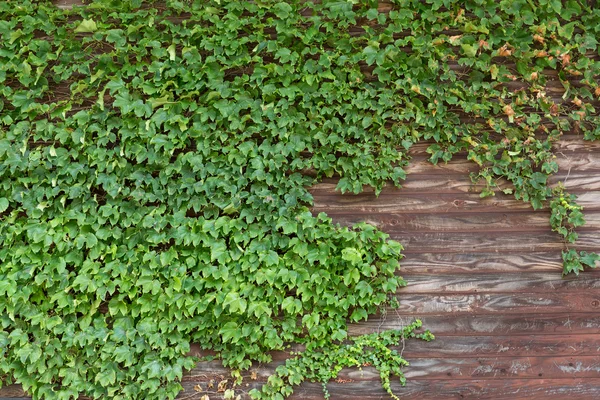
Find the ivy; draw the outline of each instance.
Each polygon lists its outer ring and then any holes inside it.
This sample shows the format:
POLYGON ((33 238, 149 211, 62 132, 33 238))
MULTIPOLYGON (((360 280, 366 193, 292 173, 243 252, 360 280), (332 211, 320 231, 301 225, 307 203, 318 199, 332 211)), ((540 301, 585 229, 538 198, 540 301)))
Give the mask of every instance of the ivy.
MULTIPOLYGON (((367 223, 345 228, 309 211, 313 200, 307 188, 326 177, 339 177, 338 190, 357 194, 367 185, 379 193, 386 184, 402 185, 412 144, 427 139, 431 163, 446 162, 463 153, 481 168, 471 178, 485 185, 482 196, 495 194, 503 180, 512 183, 505 191, 537 208, 550 207, 552 229, 565 238, 564 274, 597 266, 598 255, 570 248, 577 239, 575 228, 584 224, 582 211, 573 195, 548 185, 548 177, 559 169, 551 148, 564 132, 577 131, 590 141, 600 138, 596 100, 600 97, 598 49, 600 10, 582 1, 390 1, 391 10, 379 13, 377 1, 186 1, 98 0, 70 11, 59 10, 48 1, 0 2, 0 369, 4 383, 19 382, 36 398, 174 398, 184 370, 192 368, 197 360, 188 356, 190 341, 215 352, 234 372, 271 359, 268 353, 301 342, 308 350, 286 364, 307 379, 323 382, 335 376, 338 368, 369 362, 379 368, 385 389, 389 391, 389 374, 400 375, 404 360, 387 347, 404 337, 432 338, 429 333, 391 332, 356 338, 348 337, 348 321, 359 322, 391 305, 390 296, 407 283, 397 275, 402 246, 367 223), (552 79, 563 86, 560 94, 547 90, 552 79)), ((300 378, 280 369, 257 396, 286 395, 300 378)))

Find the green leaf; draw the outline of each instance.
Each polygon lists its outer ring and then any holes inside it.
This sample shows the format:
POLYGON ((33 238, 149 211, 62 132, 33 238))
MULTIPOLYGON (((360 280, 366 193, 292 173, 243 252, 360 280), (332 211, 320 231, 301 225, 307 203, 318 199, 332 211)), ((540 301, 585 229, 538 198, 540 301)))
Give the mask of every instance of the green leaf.
POLYGON ((3 197, 1 198, 0 199, 0 213, 1 213, 7 210, 9 206, 9 200, 3 197))
POLYGON ((97 31, 97 27, 96 22, 90 19, 83 19, 75 29, 74 32, 77 33, 91 33, 97 31))
POLYGON ((271 250, 269 251, 268 251, 264 257, 264 260, 267 266, 279 265, 280 256, 275 252, 271 250))
POLYGON ((240 340, 241 336, 241 332, 237 323, 233 321, 229 321, 220 328, 219 333, 221 335, 223 342, 228 343, 226 342, 236 343, 240 340))
POLYGON ((342 259, 346 261, 348 261, 353 265, 357 265, 361 263, 362 263, 362 255, 359 251, 354 248, 346 248, 342 250, 342 259))
POLYGON ((231 292, 226 295, 223 305, 224 307, 228 307, 231 313, 244 313, 247 307, 247 303, 245 299, 241 298, 239 294, 235 292, 231 292))
POLYGON ((461 48, 464 54, 468 57, 473 58, 476 56, 478 48, 474 45, 463 44, 462 43, 461 48))

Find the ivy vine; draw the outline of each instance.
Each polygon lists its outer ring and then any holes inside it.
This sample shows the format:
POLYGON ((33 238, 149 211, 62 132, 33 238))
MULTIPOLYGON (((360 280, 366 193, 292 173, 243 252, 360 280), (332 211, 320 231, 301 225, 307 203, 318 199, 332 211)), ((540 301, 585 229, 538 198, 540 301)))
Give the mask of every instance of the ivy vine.
POLYGON ((94 398, 136 399, 173 398, 179 392, 182 373, 197 361, 188 355, 190 341, 217 352, 225 365, 238 371, 271 359, 268 352, 303 342, 308 351, 286 363, 254 398, 275 398, 287 395, 304 379, 326 382, 345 366, 371 363, 380 370, 384 388, 390 393, 389 374, 400 375, 405 361, 388 346, 407 336, 430 340, 431 333, 415 333, 419 322, 401 330, 349 339, 346 321, 358 322, 394 303, 393 293, 406 282, 397 275, 402 246, 368 224, 340 227, 324 214, 311 215, 312 196, 306 189, 324 177, 339 176, 338 190, 356 193, 370 185, 378 194, 388 182, 400 187, 412 144, 429 139, 430 162, 448 161, 462 151, 481 168, 471 178, 486 185, 481 196, 494 195, 502 178, 513 184, 506 191, 538 208, 550 206, 552 229, 565 238, 564 274, 596 266, 600 256, 566 247, 578 239, 574 229, 584 223, 581 207, 561 186, 550 188, 547 178, 558 170, 551 146, 566 131, 580 132, 588 141, 600 138, 598 118, 600 9, 580 0, 433 0, 353 1, 184 1, 98 0, 75 10, 59 10, 48 1, 11 0, 0 3, 0 376, 5 383, 18 382, 36 398, 67 399, 85 395, 94 398), (549 80, 559 81, 565 90, 557 97, 546 90, 549 80))

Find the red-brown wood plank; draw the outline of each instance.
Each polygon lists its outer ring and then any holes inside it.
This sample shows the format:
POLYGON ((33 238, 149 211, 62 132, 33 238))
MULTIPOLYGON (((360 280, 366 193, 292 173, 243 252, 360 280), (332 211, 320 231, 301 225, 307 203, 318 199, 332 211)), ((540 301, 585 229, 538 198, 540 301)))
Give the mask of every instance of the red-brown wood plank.
MULTIPOLYGON (((350 226, 360 222, 366 222, 393 236, 398 233, 413 232, 425 233, 430 232, 455 232, 459 233, 478 232, 545 232, 550 231, 549 212, 505 212, 473 213, 467 212, 423 214, 385 213, 387 214, 361 213, 357 210, 355 213, 349 212, 341 213, 337 212, 328 214, 339 224, 350 226)), ((600 212, 589 211, 585 215, 585 225, 577 229, 577 231, 588 231, 600 229, 600 212)))
MULTIPOLYGON (((436 193, 425 195, 421 193, 403 194, 402 189, 384 191, 378 198, 373 193, 366 193, 357 195, 321 194, 315 196, 313 210, 317 212, 325 212, 332 216, 338 213, 381 214, 397 214, 456 213, 467 212, 472 213, 519 212, 533 212, 532 206, 528 203, 521 200, 517 200, 512 196, 500 194, 482 199, 477 193, 458 193, 454 194, 436 193)), ((589 191, 578 196, 578 202, 586 212, 600 210, 600 191, 589 191)))
MULTIPOLYGON (((456 253, 449 252, 431 253, 421 253, 417 251, 405 252, 405 256, 400 262, 399 275, 436 274, 430 277, 436 282, 440 281, 435 278, 441 274, 447 275, 455 275, 457 279, 465 279, 465 273, 474 279, 487 279, 487 277, 482 277, 481 274, 494 273, 504 273, 510 283, 519 274, 537 272, 545 272, 557 279, 561 279, 562 265, 562 259, 559 251, 520 253, 507 253, 503 252, 493 253, 477 253, 475 248, 474 252, 456 253)), ((438 250, 435 247, 432 251, 438 250)), ((565 279, 573 279, 569 277, 565 279)))
POLYGON ((558 313, 573 312, 597 312, 600 316, 600 291, 588 289, 577 294, 551 291, 532 293, 493 293, 459 294, 403 294, 400 290, 397 296, 400 304, 397 309, 389 310, 387 314, 421 316, 429 314, 454 313, 456 318, 460 314, 498 314, 502 315, 517 314, 524 316, 538 312, 554 312, 558 313))
MULTIPOLYGON (((499 254, 506 253, 516 254, 525 259, 531 260, 529 252, 549 252, 546 258, 550 260, 557 260, 560 256, 560 252, 565 246, 559 235, 549 230, 545 232, 536 232, 534 236, 528 232, 395 232, 389 236, 393 239, 399 241, 405 247, 403 252, 407 257, 400 263, 405 266, 409 261, 408 254, 443 253, 461 253, 470 258, 475 257, 477 253, 499 254)), ((600 231, 579 231, 579 239, 574 247, 583 250, 600 251, 600 231)), ((430 262, 437 262, 431 259, 422 264, 422 268, 427 268, 430 262)), ((457 272, 462 268, 457 264, 457 272)), ((486 259, 478 259, 485 263, 486 259)))
POLYGON ((404 295, 417 293, 424 294, 493 293, 563 293, 571 295, 591 291, 600 291, 600 270, 591 270, 578 276, 572 274, 563 277, 555 271, 550 272, 498 273, 479 274, 477 270, 467 274, 439 274, 431 275, 422 273, 400 273, 409 282, 406 287, 401 288, 397 293, 400 300, 404 295))
POLYGON ((411 323, 417 317, 421 319, 425 328, 430 329, 435 335, 456 335, 461 336, 498 335, 567 334, 571 335, 584 334, 600 334, 600 312, 587 313, 575 312, 545 314, 543 307, 535 314, 495 314, 479 315, 474 313, 458 316, 448 313, 438 315, 410 316, 395 315, 391 310, 387 315, 376 314, 372 316, 365 322, 349 326, 349 334, 354 336, 386 329, 399 329, 411 323))
MULTIPOLYGON (((600 356, 579 355, 573 356, 505 356, 498 355, 483 357, 409 358, 410 365, 405 372, 406 377, 412 379, 445 379, 452 377, 457 380, 514 378, 525 379, 535 379, 541 377, 548 379, 575 378, 600 378, 600 356)), ((185 373, 183 380, 188 381, 204 380, 206 376, 213 378, 223 376, 228 377, 228 369, 223 367, 218 361, 200 363, 194 370, 185 373)), ((363 381, 380 381, 379 372, 373 367, 363 367, 359 368, 346 368, 339 372, 338 377, 344 380, 363 381)), ((247 377, 256 376, 257 380, 265 382, 278 366, 283 364, 284 360, 278 360, 265 365, 260 365, 244 373, 247 377)))
MULTIPOLYGON (((473 184, 468 174, 459 172, 455 173, 447 173, 432 165, 427 169, 423 173, 407 175, 407 179, 401 182, 402 187, 398 189, 388 183, 379 196, 407 196, 413 194, 418 194, 425 198, 431 195, 440 194, 449 194, 470 193, 478 195, 485 186, 481 184, 473 184)), ((554 186, 559 182, 563 183, 569 192, 576 194, 582 194, 587 192, 600 190, 600 174, 573 170, 556 173, 549 178, 549 183, 554 186)), ((316 199, 323 196, 357 197, 364 199, 366 205, 371 201, 377 198, 371 188, 364 187, 363 192, 357 195, 351 193, 341 194, 335 188, 339 179, 333 178, 328 178, 310 188, 310 191, 316 199)), ((511 188, 511 184, 503 180, 498 180, 501 189, 511 188)), ((351 201, 340 197, 337 201, 351 201)))
MULTIPOLYGON (((544 398, 578 400, 588 400, 600 398, 600 378, 586 379, 547 379, 540 378, 524 380, 518 379, 472 380, 468 381, 451 379, 437 380, 409 380, 405 387, 400 386, 396 381, 392 381, 392 390, 403 399, 425 400, 430 399, 469 399, 476 400, 485 399, 504 400, 544 398)), ((389 399, 389 395, 382 389, 378 383, 361 381, 341 383, 332 382, 327 385, 332 400, 358 399, 365 400, 380 400, 389 399)), ((306 382, 296 389, 290 400, 324 400, 321 383, 312 383, 306 382)), ((187 382, 183 384, 185 391, 180 394, 179 399, 184 400, 198 400, 205 394, 210 394, 210 399, 219 398, 211 391, 195 392, 193 382, 187 382)), ((242 399, 248 399, 243 394, 251 388, 259 386, 255 383, 249 383, 248 387, 243 387, 242 399)))

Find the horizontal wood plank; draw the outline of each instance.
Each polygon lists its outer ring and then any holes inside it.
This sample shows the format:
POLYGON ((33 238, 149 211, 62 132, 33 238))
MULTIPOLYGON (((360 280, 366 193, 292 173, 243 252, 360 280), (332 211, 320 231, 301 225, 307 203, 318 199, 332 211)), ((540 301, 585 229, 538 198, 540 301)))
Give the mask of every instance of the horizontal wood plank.
MULTIPOLYGON (((405 342, 404 346, 399 345, 390 347, 401 352, 406 358, 411 359, 420 358, 471 357, 510 357, 533 356, 575 356, 579 355, 592 356, 600 356, 600 335, 593 334, 555 335, 495 336, 446 336, 442 334, 436 334, 435 340, 428 342, 420 340, 410 340, 405 342)), ((304 352, 304 346, 295 344, 287 351, 279 351, 270 353, 274 361, 283 361, 290 357, 290 351, 297 352, 304 352)), ((198 356, 205 356, 209 352, 202 351, 198 345, 192 344, 189 355, 198 356)), ((199 367, 196 371, 204 371, 199 367)))
POLYGON ((374 332, 385 329, 400 329, 412 323, 417 317, 422 320, 424 327, 436 335, 455 335, 462 336, 497 335, 570 334, 600 334, 600 312, 585 313, 577 312, 546 314, 544 308, 540 308, 536 314, 495 314, 489 315, 465 314, 458 317, 450 313, 435 315, 411 316, 397 315, 391 311, 386 315, 377 314, 369 317, 367 321, 358 324, 354 324, 349 327, 349 335, 359 335, 374 332))
POLYGON ((600 270, 592 270, 579 276, 571 275, 563 277, 555 271, 550 272, 502 273, 479 274, 477 270, 467 274, 417 274, 405 273, 401 274, 408 282, 407 286, 400 289, 398 295, 425 293, 499 293, 567 293, 572 294, 592 290, 600 290, 600 270))
MULTIPOLYGON (((511 277, 514 273, 535 272, 547 272, 557 280, 561 280, 562 264, 562 259, 559 251, 519 253, 503 253, 503 247, 496 253, 477 253, 477 248, 468 253, 427 253, 411 252, 405 254, 405 258, 401 261, 399 274, 408 278, 409 274, 431 274, 447 276, 451 274, 457 275, 456 279, 465 279, 465 274, 472 276, 475 280, 484 284, 488 278, 480 275, 488 273, 504 273, 502 276, 510 281, 514 281, 511 277), (511 276, 505 273, 512 273, 511 276)), ((432 285, 439 281, 432 276, 432 285)))
MULTIPOLYGON (((419 214, 389 213, 383 214, 365 213, 355 212, 338 212, 328 214, 336 222, 346 226, 351 226, 360 222, 366 222, 393 236, 400 233, 415 232, 423 233, 428 232, 455 232, 459 233, 478 232, 546 232, 550 231, 549 213, 544 211, 535 213, 529 212, 509 212, 505 213, 499 212, 480 213, 460 212, 453 213, 419 214)), ((578 232, 600 229, 600 212, 591 211, 585 214, 586 225, 578 228, 578 232)))
MULTIPOLYGON (((402 189, 395 191, 386 191, 378 197, 371 193, 343 196, 336 194, 315 196, 313 211, 318 212, 326 212, 333 218, 337 213, 378 214, 455 213, 465 212, 474 213, 514 212, 519 211, 534 212, 531 205, 521 200, 517 200, 512 196, 501 194, 491 197, 481 198, 478 194, 472 193, 442 194, 433 193, 425 196, 421 193, 403 194, 402 189)), ((578 196, 578 202, 586 212, 600 210, 600 191, 589 191, 578 196)))
MULTIPOLYGON (((507 357, 501 356, 473 357, 416 358, 408 359, 410 367, 405 369, 405 376, 410 379, 444 379, 450 377, 458 380, 511 378, 532 379, 543 377, 548 379, 573 378, 600 378, 600 356, 577 355, 575 356, 548 356, 544 357, 534 356, 513 356, 507 357)), ((229 372, 219 361, 201 362, 198 367, 186 373, 183 381, 200 381, 207 382, 211 380, 227 379, 229 372)), ((380 374, 374 367, 364 366, 360 368, 345 368, 338 373, 338 378, 348 381, 380 381, 380 374)), ((248 380, 254 377, 258 382, 265 382, 278 366, 283 364, 284 360, 278 360, 270 363, 258 366, 244 372, 243 376, 248 380)))
MULTIPOLYGON (((549 230, 542 232, 537 232, 533 235, 527 232, 396 232, 392 232, 389 237, 400 242, 404 247, 403 253, 408 256, 401 264, 408 268, 409 261, 408 254, 431 253, 460 253, 468 256, 477 253, 513 253, 530 260, 529 252, 555 252, 544 258, 555 260, 560 257, 560 251, 566 248, 560 236, 549 230)), ((575 247, 581 250, 596 251, 600 250, 600 231, 579 231, 579 238, 575 247)), ((422 268, 428 268, 431 260, 421 265, 422 268)))
MULTIPOLYGON (((430 170, 425 170, 419 174, 410 174, 402 183, 402 188, 396 188, 389 184, 382 191, 379 196, 403 196, 413 194, 418 194, 425 197, 430 195, 439 194, 472 193, 478 195, 485 186, 481 184, 474 184, 467 173, 448 173, 431 166, 430 170)), ((600 190, 600 174, 572 171, 563 171, 549 178, 549 185, 555 185, 559 182, 563 183, 569 192, 577 194, 600 190)), ((337 178, 328 178, 308 189, 316 199, 321 196, 341 196, 340 192, 336 191, 337 178)), ((367 201, 376 199, 372 188, 363 187, 363 192, 359 194, 345 193, 343 197, 360 197, 367 201)), ((512 188, 511 184, 503 180, 498 180, 499 189, 512 188)))
MULTIPOLYGON (((447 378, 442 380, 424 380, 412 379, 403 387, 394 379, 391 386, 394 393, 404 399, 472 399, 476 400, 485 399, 503 400, 549 398, 555 399, 586 400, 600 398, 600 378, 552 379, 537 378, 524 380, 520 379, 480 379, 468 381, 447 378)), ((353 398, 364 400, 379 400, 388 399, 389 395, 379 385, 369 381, 339 382, 334 381, 327 385, 332 400, 339 400, 353 398)), ((296 388, 289 400, 324 400, 321 384, 307 382, 296 388)), ((219 399, 218 394, 211 390, 200 392, 194 391, 195 383, 187 382, 183 385, 185 390, 178 398, 182 400, 199 400, 205 394, 209 394, 211 399, 219 399)), ((251 388, 260 386, 256 383, 249 383, 240 390, 243 399, 249 398, 245 393, 251 388)))
MULTIPOLYGON (((499 356, 510 358, 514 357, 533 356, 600 356, 600 336, 595 334, 563 335, 537 335, 515 336, 446 336, 438 334, 434 340, 430 342, 418 340, 411 340, 406 342, 403 354, 407 359, 426 358, 465 357, 465 358, 499 356)), ((402 348, 394 347, 399 350, 402 348)))
POLYGON ((504 315, 515 313, 525 315, 542 311, 547 312, 600 312, 600 290, 588 290, 575 294, 567 292, 558 292, 550 291, 534 293, 488 293, 466 294, 447 294, 443 295, 431 294, 404 294, 401 288, 396 295, 400 304, 397 309, 389 309, 388 314, 395 315, 412 315, 423 316, 428 314, 452 313, 457 315, 462 314, 499 314, 504 315))

